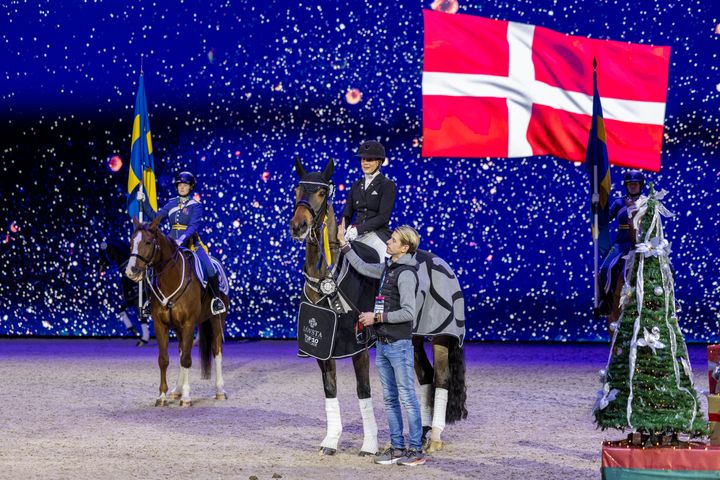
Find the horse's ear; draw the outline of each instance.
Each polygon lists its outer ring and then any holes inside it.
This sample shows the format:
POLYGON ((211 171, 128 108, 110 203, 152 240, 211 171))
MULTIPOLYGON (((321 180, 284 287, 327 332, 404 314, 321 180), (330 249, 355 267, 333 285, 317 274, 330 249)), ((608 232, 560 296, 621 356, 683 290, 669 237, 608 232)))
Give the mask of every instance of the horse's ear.
POLYGON ((135 229, 139 228, 141 226, 141 222, 139 222, 138 218, 134 216, 132 219, 135 229))
POLYGON ((298 175, 301 179, 307 175, 307 173, 302 164, 299 156, 297 156, 295 160, 295 169, 298 175))
POLYGON ((149 228, 152 230, 156 230, 158 226, 162 219, 162 217, 161 216, 157 216, 151 223, 149 228))
POLYGON ((334 163, 333 159, 329 159, 328 163, 322 173, 324 179, 328 182, 332 181, 332 177, 334 169, 334 163))

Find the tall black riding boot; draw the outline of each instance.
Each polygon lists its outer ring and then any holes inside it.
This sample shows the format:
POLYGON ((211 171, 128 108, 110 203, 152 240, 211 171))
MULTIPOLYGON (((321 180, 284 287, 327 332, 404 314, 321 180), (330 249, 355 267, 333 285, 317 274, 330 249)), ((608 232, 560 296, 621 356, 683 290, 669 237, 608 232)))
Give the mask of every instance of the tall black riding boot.
POLYGON ((208 285, 210 289, 210 292, 213 297, 211 304, 211 313, 215 315, 226 312, 226 307, 223 302, 219 297, 220 292, 218 275, 216 275, 208 278, 208 285))

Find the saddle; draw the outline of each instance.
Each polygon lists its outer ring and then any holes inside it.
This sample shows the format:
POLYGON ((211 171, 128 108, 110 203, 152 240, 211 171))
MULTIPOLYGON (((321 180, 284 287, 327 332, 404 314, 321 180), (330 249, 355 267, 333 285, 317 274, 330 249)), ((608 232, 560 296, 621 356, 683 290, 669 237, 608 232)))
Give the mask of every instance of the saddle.
MULTIPOLYGON (((202 263, 196 253, 189 249, 181 248, 182 253, 193 268, 197 277, 201 282, 203 289, 207 289, 208 275, 202 267, 202 263)), ((217 259, 209 255, 210 260, 218 273, 218 285, 220 289, 225 295, 229 295, 229 283, 223 266, 217 259)))

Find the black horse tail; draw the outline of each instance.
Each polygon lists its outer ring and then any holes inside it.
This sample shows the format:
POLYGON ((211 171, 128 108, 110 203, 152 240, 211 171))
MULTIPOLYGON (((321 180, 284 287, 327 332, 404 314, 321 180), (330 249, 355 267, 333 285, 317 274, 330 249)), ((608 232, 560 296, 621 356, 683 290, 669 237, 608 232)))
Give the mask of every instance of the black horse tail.
POLYGON ((199 331, 199 345, 201 361, 201 379, 209 379, 211 375, 212 345, 213 335, 211 321, 207 320, 200 324, 199 331))
POLYGON ((464 354, 464 350, 459 344, 459 340, 453 337, 450 342, 448 357, 449 370, 450 374, 448 389, 448 402, 446 412, 446 423, 453 423, 467 418, 468 413, 466 405, 465 363, 464 354))

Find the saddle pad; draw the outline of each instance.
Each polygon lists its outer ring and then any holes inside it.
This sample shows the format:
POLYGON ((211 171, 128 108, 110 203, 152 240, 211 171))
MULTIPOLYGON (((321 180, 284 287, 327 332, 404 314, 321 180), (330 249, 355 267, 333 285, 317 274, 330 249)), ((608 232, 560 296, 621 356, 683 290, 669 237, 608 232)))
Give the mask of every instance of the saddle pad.
POLYGON ((332 357, 335 338, 335 334, 337 325, 337 316, 335 312, 329 309, 317 306, 307 302, 301 302, 298 315, 297 330, 298 347, 301 352, 318 359, 322 360, 326 360, 332 357))

